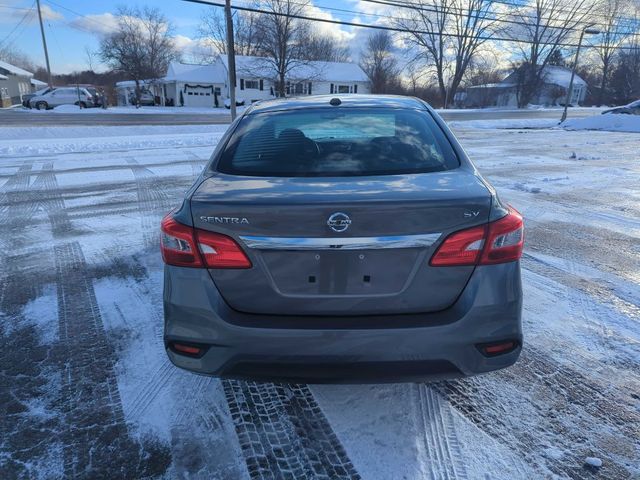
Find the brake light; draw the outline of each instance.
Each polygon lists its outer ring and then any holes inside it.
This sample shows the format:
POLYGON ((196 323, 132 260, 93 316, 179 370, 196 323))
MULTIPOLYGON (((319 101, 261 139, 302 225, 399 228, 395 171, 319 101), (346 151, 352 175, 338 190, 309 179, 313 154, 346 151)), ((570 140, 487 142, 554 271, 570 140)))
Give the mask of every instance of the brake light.
POLYGON ((161 251, 164 262, 169 265, 192 267, 203 267, 200 255, 196 248, 194 237, 194 229, 188 226, 176 222, 169 213, 162 221, 161 226, 161 251))
POLYGON ((181 266, 197 268, 251 268, 252 264, 241 248, 231 237, 221 234, 198 229, 178 223, 169 213, 161 222, 161 250, 164 262, 169 265, 181 266))
POLYGON ((517 260, 521 257, 524 244, 524 231, 523 218, 520 213, 509 206, 509 213, 504 217, 489 224, 489 231, 485 249, 480 260, 480 264, 483 265, 503 263, 517 260))
POLYGON ((510 207, 507 215, 491 223, 455 232, 448 236, 433 256, 430 262, 431 266, 453 266, 498 264, 517 260, 521 257, 524 241, 523 220, 521 215, 514 209, 510 207))

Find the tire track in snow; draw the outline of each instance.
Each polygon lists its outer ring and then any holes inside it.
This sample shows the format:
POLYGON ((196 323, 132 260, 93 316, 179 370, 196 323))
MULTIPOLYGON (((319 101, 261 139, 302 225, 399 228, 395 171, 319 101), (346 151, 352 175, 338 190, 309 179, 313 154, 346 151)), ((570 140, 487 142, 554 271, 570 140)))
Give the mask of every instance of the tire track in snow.
POLYGON ((225 400, 220 381, 210 377, 184 373, 175 379, 172 390, 177 393, 189 392, 172 412, 171 425, 171 440, 173 455, 173 476, 178 478, 201 479, 244 479, 248 477, 239 446, 233 441, 235 434, 225 400))
POLYGON ((61 400, 65 429, 63 436, 63 456, 64 478, 82 479, 107 478, 138 478, 158 476, 164 473, 170 461, 169 449, 152 438, 131 438, 125 419, 115 371, 116 356, 108 340, 95 292, 92 278, 79 243, 73 242, 54 246, 57 286, 59 333, 64 354, 63 393, 61 400))
POLYGON ((136 182, 138 201, 138 207, 141 219, 143 240, 146 247, 151 247, 159 244, 159 228, 160 216, 167 212, 171 207, 174 202, 167 194, 161 180, 150 170, 139 164, 135 158, 130 157, 125 159, 130 166, 136 182))
POLYGON ((70 232, 73 229, 65 208, 64 200, 59 189, 56 177, 53 171, 53 163, 49 162, 44 164, 41 171, 34 182, 33 188, 39 191, 37 203, 47 212, 54 237, 59 237, 70 232))
POLYGON ((106 340, 106 336, 92 281, 89 276, 83 253, 78 242, 54 246, 57 277, 58 301, 58 313, 60 338, 66 350, 65 360, 64 389, 69 404, 65 415, 69 429, 66 434, 64 449, 64 470, 66 478, 79 478, 92 466, 92 445, 98 433, 120 436, 128 436, 115 375, 113 353, 106 340))
POLYGON ((418 418, 418 425, 424 442, 426 462, 432 480, 463 480, 467 478, 467 474, 450 408, 433 389, 423 384, 415 384, 415 390, 418 418))
POLYGON ((236 431, 251 479, 321 479, 325 480, 342 479, 361 479, 309 389, 306 385, 291 385, 232 380, 224 380, 223 385, 236 431))
POLYGON ((0 225, 8 228, 12 234, 9 237, 9 241, 15 241, 19 240, 16 235, 21 232, 34 215, 37 209, 37 197, 30 188, 30 179, 32 175, 33 160, 31 159, 24 162, 14 174, 9 177, 0 190, 0 225))
MULTIPOLYGON (((434 385, 435 390, 439 392, 463 415, 487 433, 519 452, 525 460, 533 466, 539 467, 546 459, 540 456, 540 451, 551 445, 563 451, 563 458, 547 460, 546 467, 557 475, 567 478, 583 479, 586 473, 582 466, 584 458, 592 454, 599 435, 605 428, 608 432, 609 444, 635 442, 636 448, 640 448, 640 413, 631 405, 626 405, 622 402, 613 403, 612 398, 620 398, 619 392, 610 392, 611 386, 598 384, 575 369, 552 360, 547 353, 526 345, 519 361, 513 366, 486 378, 478 377, 441 382, 434 385), (533 415, 524 422, 506 413, 513 409, 518 409, 518 403, 533 409, 533 415), (532 402, 532 398, 543 396, 547 399, 544 403, 532 402)), ((600 454, 606 464, 599 472, 599 478, 629 478, 631 474, 619 460, 614 461, 606 450, 600 454)))
POLYGON ((139 420, 167 384, 176 374, 176 370, 168 360, 164 360, 160 366, 152 373, 150 378, 142 387, 131 403, 131 407, 127 416, 133 420, 139 420))

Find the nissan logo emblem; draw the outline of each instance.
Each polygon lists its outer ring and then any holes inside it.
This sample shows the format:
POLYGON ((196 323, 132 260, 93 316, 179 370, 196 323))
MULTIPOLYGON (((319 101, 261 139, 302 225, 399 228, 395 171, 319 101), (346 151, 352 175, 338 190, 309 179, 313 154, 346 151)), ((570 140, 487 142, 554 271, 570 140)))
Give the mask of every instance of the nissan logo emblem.
POLYGON ((351 219, 347 214, 340 212, 336 212, 329 217, 327 221, 327 225, 334 231, 340 233, 346 231, 349 227, 351 223, 351 219))

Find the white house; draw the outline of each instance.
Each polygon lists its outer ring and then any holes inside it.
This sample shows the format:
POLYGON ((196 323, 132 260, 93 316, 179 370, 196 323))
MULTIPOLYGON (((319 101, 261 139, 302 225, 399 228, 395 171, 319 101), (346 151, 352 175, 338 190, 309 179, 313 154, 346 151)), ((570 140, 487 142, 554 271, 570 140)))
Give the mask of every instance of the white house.
POLYGON ((31 81, 33 77, 33 73, 27 71, 3 61, 0 61, 0 106, 7 107, 22 103, 22 96, 31 93, 33 89, 31 81))
MULTIPOLYGON (((140 82, 140 87, 144 90, 148 90, 152 95, 160 98, 166 105, 196 107, 224 107, 223 91, 226 97, 226 86, 225 71, 219 62, 208 65, 187 64, 178 62, 171 62, 165 77, 157 80, 145 80, 140 82)), ((135 80, 116 82, 116 89, 118 100, 118 105, 129 105, 135 93, 135 80)))
MULTIPOLYGON (((370 93, 370 81, 358 64, 344 62, 302 61, 295 61, 285 80, 285 91, 287 96, 342 93, 370 93)), ((270 60, 262 57, 242 56, 236 56, 236 98, 249 103, 260 100, 273 98, 277 97, 276 74, 270 60)), ((224 67, 225 75, 228 76, 228 64, 226 56, 221 55, 218 60, 224 67)))
MULTIPOLYGON (((514 107, 518 105, 517 96, 518 90, 517 71, 514 71, 499 83, 480 85, 467 88, 464 96, 456 97, 457 102, 467 107, 476 107, 499 106, 514 107)), ((550 106, 564 103, 570 82, 571 70, 560 66, 546 66, 543 71, 543 83, 531 102, 531 104, 550 106)), ((570 105, 580 105, 586 97, 588 85, 581 77, 576 74, 574 80, 570 105)))
MULTIPOLYGON (((156 81, 146 80, 141 83, 141 87, 158 97, 167 105, 197 107, 223 107, 229 95, 227 56, 221 55, 210 65, 197 65, 172 62, 165 77, 156 81)), ((370 93, 369 79, 357 64, 349 63, 313 61, 315 62, 298 62, 290 71, 286 79, 286 96, 292 96, 316 94, 363 93, 370 93)), ((260 57, 236 56, 236 100, 250 103, 260 100, 274 98, 278 95, 275 80, 276 75, 268 60, 260 57)), ((123 81, 116 84, 119 105, 129 105, 135 91, 135 81, 123 81)))

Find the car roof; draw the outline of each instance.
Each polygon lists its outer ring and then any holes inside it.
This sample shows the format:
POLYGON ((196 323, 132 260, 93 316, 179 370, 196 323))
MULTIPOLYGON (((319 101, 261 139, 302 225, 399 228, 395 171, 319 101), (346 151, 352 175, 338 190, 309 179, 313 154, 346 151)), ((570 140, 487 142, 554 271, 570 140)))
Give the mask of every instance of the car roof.
POLYGON ((412 97, 393 95, 342 94, 334 94, 332 95, 315 95, 299 97, 291 97, 255 102, 246 110, 245 114, 287 110, 328 107, 326 108, 337 108, 329 102, 335 98, 340 100, 339 107, 373 107, 394 108, 417 109, 427 109, 426 105, 422 100, 412 97))

